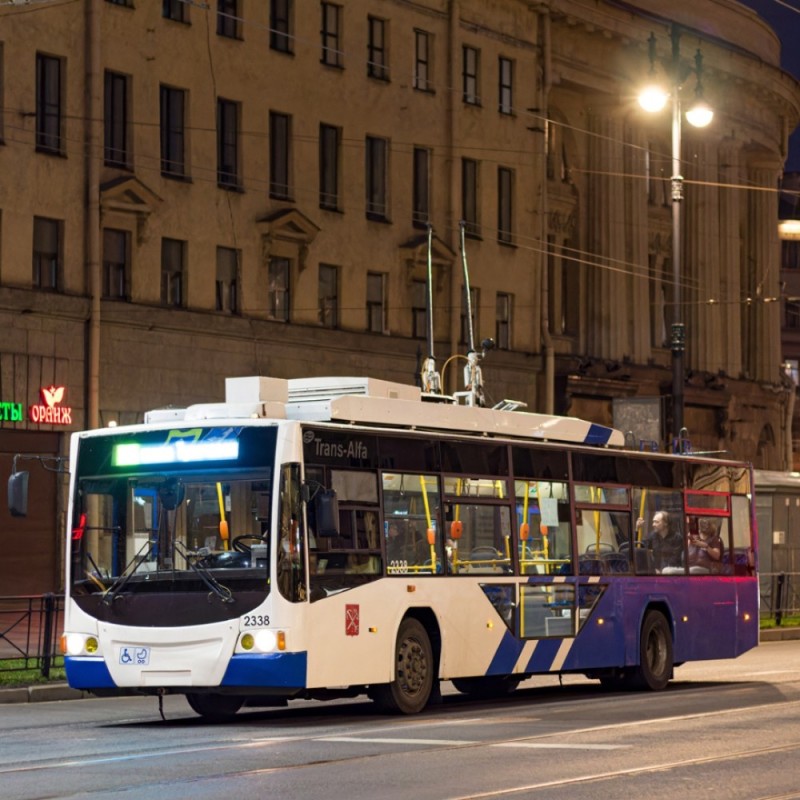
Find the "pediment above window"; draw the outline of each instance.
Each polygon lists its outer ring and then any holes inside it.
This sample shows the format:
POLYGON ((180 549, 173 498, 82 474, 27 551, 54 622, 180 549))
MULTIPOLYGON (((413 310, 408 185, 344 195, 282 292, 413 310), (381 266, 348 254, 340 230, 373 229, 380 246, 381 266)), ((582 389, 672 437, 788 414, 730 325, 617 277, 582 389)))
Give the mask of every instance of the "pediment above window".
POLYGON ((118 224, 127 228, 127 217, 134 217, 136 221, 137 239, 141 243, 144 232, 144 227, 151 214, 162 201, 160 197, 134 176, 125 176, 108 181, 100 186, 100 203, 102 224, 118 224))
POLYGON ((283 255, 297 259, 300 269, 304 268, 309 246, 314 240, 320 229, 314 222, 301 212, 293 208, 289 208, 276 211, 256 221, 256 227, 262 239, 262 248, 265 261, 272 255, 283 255))

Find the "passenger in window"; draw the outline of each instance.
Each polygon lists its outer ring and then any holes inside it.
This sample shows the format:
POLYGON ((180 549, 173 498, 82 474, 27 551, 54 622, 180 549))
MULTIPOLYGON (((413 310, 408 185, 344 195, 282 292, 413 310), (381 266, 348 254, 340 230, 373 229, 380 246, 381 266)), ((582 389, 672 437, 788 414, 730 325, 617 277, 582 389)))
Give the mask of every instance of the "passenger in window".
POLYGON ((719 573, 721 560, 724 547, 719 532, 719 521, 711 518, 700 518, 698 522, 698 533, 690 535, 688 553, 689 572, 695 574, 719 573))
MULTIPOLYGON (((684 542, 681 533, 673 528, 668 512, 661 510, 654 513, 652 520, 652 531, 644 538, 643 546, 652 551, 654 568, 656 573, 660 573, 667 569, 681 568, 683 561, 684 542)), ((636 524, 638 529, 644 525, 644 518, 639 518, 636 524)))
POLYGON ((404 543, 399 526, 395 523, 391 522, 388 527, 387 540, 387 558, 391 565, 392 562, 398 563, 405 560, 405 548, 404 543))

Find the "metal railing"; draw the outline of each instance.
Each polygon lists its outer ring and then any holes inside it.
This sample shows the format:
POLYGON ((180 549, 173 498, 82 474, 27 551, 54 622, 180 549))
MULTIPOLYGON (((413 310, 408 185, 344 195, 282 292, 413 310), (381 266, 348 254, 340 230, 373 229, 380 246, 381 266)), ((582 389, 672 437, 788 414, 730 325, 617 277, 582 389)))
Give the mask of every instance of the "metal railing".
POLYGON ((41 595, 0 597, 0 672, 38 669, 44 678, 48 678, 56 660, 60 660, 58 644, 63 624, 64 596, 48 593, 41 595))
POLYGON ((800 573, 783 572, 775 573, 760 573, 760 587, 761 607, 760 614, 761 618, 773 618, 776 625, 781 625, 786 617, 795 617, 800 616, 800 573))

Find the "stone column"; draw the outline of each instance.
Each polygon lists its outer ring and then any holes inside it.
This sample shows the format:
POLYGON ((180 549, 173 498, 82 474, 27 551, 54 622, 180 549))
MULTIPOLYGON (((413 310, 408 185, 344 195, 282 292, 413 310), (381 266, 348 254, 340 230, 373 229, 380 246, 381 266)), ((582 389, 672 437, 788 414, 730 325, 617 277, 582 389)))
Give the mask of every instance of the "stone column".
POLYGON ((778 210, 777 180, 780 174, 780 165, 762 162, 748 164, 748 184, 754 188, 747 192, 746 211, 746 258, 743 276, 746 291, 751 300, 748 309, 750 317, 749 338, 744 343, 746 372, 755 380, 774 384, 780 381, 781 356, 779 302, 772 300, 779 297, 780 253, 777 228, 778 210))
POLYGON ((625 248, 625 202, 623 127, 620 119, 605 111, 594 110, 588 115, 587 180, 587 233, 586 248, 590 262, 587 266, 587 315, 588 355, 606 359, 619 359, 626 351, 628 321, 634 313, 630 295, 625 248))

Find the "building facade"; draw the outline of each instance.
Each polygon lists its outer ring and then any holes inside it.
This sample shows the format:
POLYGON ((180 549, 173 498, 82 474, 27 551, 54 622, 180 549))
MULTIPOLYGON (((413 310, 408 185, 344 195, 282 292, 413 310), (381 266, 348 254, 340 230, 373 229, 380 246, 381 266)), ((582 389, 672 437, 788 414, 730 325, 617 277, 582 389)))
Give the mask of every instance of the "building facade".
MULTIPOLYGON (((180 0, 84 0, 78 5, 44 2, 0 7, 0 444, 0 463, 9 474, 14 453, 65 455, 71 429, 139 421, 147 408, 222 399, 225 376, 257 374, 285 377, 358 374, 413 383, 428 353, 427 274, 432 274, 434 352, 447 390, 458 390, 469 337, 495 340, 482 365, 489 403, 512 397, 535 410, 566 413, 620 426, 664 447, 671 414, 672 263, 670 119, 640 111, 635 94, 648 73, 670 75, 688 97, 701 85, 716 114, 712 126, 699 133, 683 130, 682 314, 686 324, 685 422, 694 449, 721 450, 771 470, 785 468, 791 433, 790 392, 783 377, 778 296, 777 186, 789 135, 800 117, 800 86, 779 68, 778 38, 755 14, 733 0, 675 1, 665 17, 662 3, 498 0, 215 1, 205 6, 180 0), (466 303, 464 262, 468 265, 471 304, 466 303)), ((12 520, 0 509, 0 525, 22 531, 29 547, 55 551, 64 520, 64 476, 33 463, 30 483, 43 493, 26 520, 12 520)), ((58 584, 58 566, 31 577, 21 553, 0 569, 6 592, 44 591, 58 584)))

